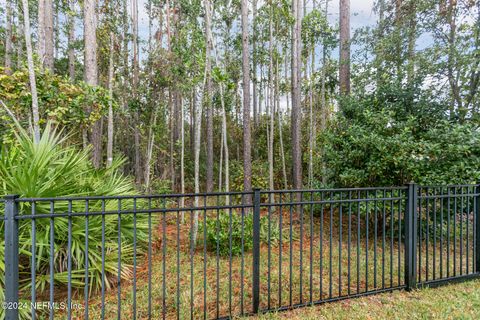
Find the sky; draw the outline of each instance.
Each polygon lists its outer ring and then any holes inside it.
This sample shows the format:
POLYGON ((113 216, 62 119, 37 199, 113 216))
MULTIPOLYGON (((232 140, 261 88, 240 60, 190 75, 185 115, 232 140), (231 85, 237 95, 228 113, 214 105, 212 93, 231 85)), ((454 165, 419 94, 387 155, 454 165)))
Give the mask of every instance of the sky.
MULTIPOLYGON (((353 35, 354 30, 370 25, 374 25, 376 21, 376 17, 373 8, 374 0, 351 0, 350 6, 351 12, 351 35, 353 35)), ((148 39, 148 15, 146 10, 147 0, 138 0, 139 18, 139 35, 141 39, 148 39)), ((330 24, 338 24, 339 14, 339 0, 329 0, 328 17, 330 24)), ((307 1, 307 10, 311 5, 311 1, 307 1)), ((262 5, 263 0, 258 0, 258 6, 262 5)), ((144 56, 144 54, 140 52, 140 57, 144 56)), ((0 0, 1 2, 6 0, 0 0)), ((337 54, 334 51, 333 54, 337 54)))
MULTIPOLYGON (((374 0, 351 0, 351 26, 352 34, 355 29, 369 25, 373 25, 375 23, 376 19, 373 9, 373 4, 374 0)), ((148 35, 148 17, 146 8, 147 0, 138 0, 139 18, 139 33, 140 39, 147 39, 148 35)), ((334 24, 338 23, 339 13, 339 0, 329 0, 329 19, 330 23, 334 24)), ((83 28, 80 22, 77 19, 77 28, 76 32, 78 38, 83 36, 83 28)), ((0 23, 5 24, 5 18, 4 13, 0 15, 0 23)), ((0 8, 5 8, 5 4, 6 0, 0 0, 0 8)), ((259 7, 262 5, 263 0, 258 0, 259 7)), ((62 35, 62 42, 66 41, 65 35, 62 35)), ((61 17, 59 22, 64 23, 64 17, 61 17)), ((37 13, 30 12, 31 17, 37 13)), ((77 10, 81 9, 77 4, 77 10)), ((307 7, 309 5, 307 1, 307 7)), ((128 9, 130 10, 130 5, 128 9)), ((58 1, 60 0, 53 0, 58 1)))
MULTIPOLYGON (((374 0, 351 0, 351 26, 352 30, 361 27, 368 25, 374 24, 376 18, 372 10, 373 6, 374 0)), ((139 31, 142 33, 148 34, 148 18, 147 14, 146 7, 147 0, 138 0, 139 2, 138 6, 139 10, 139 31)), ((339 4, 339 0, 329 0, 329 19, 332 24, 338 21, 339 4)), ((258 1, 259 5, 263 2, 262 0, 258 1)), ((0 4, 4 0, 0 0, 0 4)))

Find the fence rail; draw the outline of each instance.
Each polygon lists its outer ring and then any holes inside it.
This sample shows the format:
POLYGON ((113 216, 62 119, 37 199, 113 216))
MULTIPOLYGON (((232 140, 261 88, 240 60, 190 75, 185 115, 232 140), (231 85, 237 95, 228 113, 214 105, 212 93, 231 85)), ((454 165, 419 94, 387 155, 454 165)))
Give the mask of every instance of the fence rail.
POLYGON ((55 198, 21 198, 13 194, 1 200, 4 240, 2 251, 5 261, 5 300, 3 305, 6 319, 64 318, 109 319, 124 316, 143 319, 158 318, 227 318, 323 303, 401 289, 409 290, 421 286, 430 286, 477 277, 480 271, 480 185, 420 186, 412 183, 402 187, 264 191, 257 189, 251 192, 55 198))

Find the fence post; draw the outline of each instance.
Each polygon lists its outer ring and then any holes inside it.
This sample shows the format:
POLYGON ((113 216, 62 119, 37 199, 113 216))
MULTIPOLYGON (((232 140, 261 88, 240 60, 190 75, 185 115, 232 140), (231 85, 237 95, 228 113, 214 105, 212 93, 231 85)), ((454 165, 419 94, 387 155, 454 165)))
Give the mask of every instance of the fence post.
POLYGON ((5 250, 4 254, 5 262, 5 306, 4 304, 6 319, 9 320, 17 320, 19 315, 18 312, 19 290, 19 251, 18 247, 19 243, 18 226, 18 222, 15 218, 18 213, 18 205, 16 202, 17 195, 8 195, 4 197, 5 203, 5 250))
POLYGON ((415 288, 417 284, 416 281, 416 267, 417 263, 416 259, 417 255, 417 213, 418 193, 418 189, 415 183, 412 182, 408 184, 407 198, 407 202, 405 214, 405 282, 407 291, 415 288))
POLYGON ((476 194, 475 213, 475 266, 475 271, 476 273, 480 273, 480 182, 479 182, 476 187, 476 191, 477 195, 476 194))
POLYGON ((260 280, 260 200, 260 189, 255 187, 254 192, 254 199, 253 222, 253 266, 252 278, 253 276, 252 297, 253 312, 254 314, 258 313, 259 308, 260 280))

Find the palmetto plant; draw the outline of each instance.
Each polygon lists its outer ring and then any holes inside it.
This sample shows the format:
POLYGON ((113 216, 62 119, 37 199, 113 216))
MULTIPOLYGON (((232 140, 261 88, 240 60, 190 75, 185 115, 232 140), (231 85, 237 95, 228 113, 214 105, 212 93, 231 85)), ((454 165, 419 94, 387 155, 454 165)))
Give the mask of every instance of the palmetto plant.
MULTIPOLYGON (((89 150, 80 150, 74 146, 67 145, 62 133, 57 131, 47 124, 38 143, 34 143, 33 139, 25 130, 18 126, 15 143, 10 146, 1 146, 0 155, 0 193, 4 195, 9 194, 17 194, 23 197, 45 198, 43 197, 130 195, 135 193, 133 184, 129 178, 120 174, 118 169, 122 162, 117 160, 109 169, 94 169, 89 162, 89 150)), ((20 252, 20 271, 24 290, 31 286, 30 267, 31 255, 36 254, 36 287, 39 292, 49 288, 50 249, 50 219, 36 219, 36 249, 32 254, 32 229, 30 220, 20 220, 19 230, 20 252)), ((114 215, 105 215, 105 257, 104 261, 106 286, 111 287, 118 272, 126 279, 131 273, 131 262, 133 255, 133 215, 122 215, 121 226, 121 238, 118 242, 118 217, 114 215), (118 248, 120 242, 121 249, 122 269, 118 271, 118 248)), ((91 216, 88 223, 89 231, 88 235, 89 251, 88 259, 89 267, 89 280, 91 290, 98 290, 102 282, 102 216, 91 216)), ((84 286, 85 266, 85 222, 85 217, 72 217, 71 247, 72 275, 72 287, 84 286)), ((59 217, 54 219, 54 253, 55 286, 65 285, 68 280, 67 262, 68 258, 68 217, 59 217)), ((138 215, 136 221, 137 253, 140 253, 147 238, 148 225, 145 216, 138 215)), ((120 209, 118 200, 88 200, 88 211, 112 211, 120 209)), ((35 206, 35 214, 49 213, 52 209, 50 202, 37 202, 35 206)), ((67 212, 69 205, 68 201, 54 201, 53 213, 67 212)), ((72 201, 70 205, 73 212, 85 212, 86 201, 72 201)), ((30 214, 32 210, 32 203, 23 201, 19 205, 20 214, 30 214)), ((2 244, 0 252, 1 269, 3 268, 4 254, 2 244)), ((120 208, 127 211, 127 204, 123 203, 120 208)), ((3 221, 0 231, 3 240, 3 221)), ((3 287, 3 271, 0 281, 3 287)))

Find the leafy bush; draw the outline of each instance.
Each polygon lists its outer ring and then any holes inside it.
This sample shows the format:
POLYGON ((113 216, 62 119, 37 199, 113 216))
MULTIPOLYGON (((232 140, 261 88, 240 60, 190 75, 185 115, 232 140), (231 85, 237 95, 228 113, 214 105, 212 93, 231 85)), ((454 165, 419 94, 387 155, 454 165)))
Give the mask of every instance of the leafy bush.
MULTIPOLYGON (((268 188, 268 166, 262 162, 254 161, 252 164, 252 188, 260 188, 264 190, 268 188)), ((244 190, 244 178, 243 163, 236 161, 231 161, 231 184, 230 189, 233 191, 240 191, 244 190)))
POLYGON ((380 96, 373 95, 350 101, 343 106, 343 110, 332 123, 319 144, 325 147, 324 163, 326 167, 329 184, 342 187, 383 186, 402 185, 411 181, 422 184, 438 184, 469 183, 477 181, 480 176, 480 136, 477 123, 470 122, 460 123, 447 117, 446 111, 442 112, 442 108, 433 103, 406 99, 400 93, 391 93, 380 96))
MULTIPOLYGON (((51 73, 47 70, 36 69, 36 77, 41 125, 45 124, 45 120, 50 121, 66 129, 83 127, 88 128, 106 112, 110 98, 107 91, 100 87, 92 87, 83 82, 73 83, 65 77, 51 73)), ((0 66, 0 100, 4 101, 7 105, 18 118, 18 120, 24 127, 28 126, 31 113, 31 94, 29 88, 29 79, 28 70, 24 69, 17 70, 11 75, 6 75, 0 66)), ((0 141, 4 143, 14 142, 16 138, 14 134, 15 126, 7 114, 0 112, 0 119, 6 120, 0 123, 0 141)), ((70 141, 81 142, 81 135, 71 136, 70 141)), ((117 105, 113 100, 114 109, 117 105)))
MULTIPOLYGON (((206 224, 206 242, 209 250, 216 252, 218 243, 218 251, 221 256, 230 256, 230 238, 231 240, 231 250, 232 256, 240 255, 242 251, 242 214, 235 212, 221 211, 218 216, 218 220, 214 218, 207 219, 206 224)), ((245 213, 243 216, 243 252, 247 251, 251 249, 253 244, 253 219, 252 214, 245 213)), ((199 235, 201 238, 204 234, 204 225, 203 221, 199 221, 199 235)))
MULTIPOLYGON (((135 194, 133 182, 119 173, 118 168, 122 163, 118 161, 109 169, 95 170, 90 163, 88 150, 79 150, 73 146, 66 146, 64 138, 47 124, 37 145, 25 130, 19 128, 15 135, 15 143, 8 147, 4 145, 0 151, 0 194, 17 194, 23 197, 46 197, 107 195, 131 195, 135 194)), ((122 215, 121 230, 121 247, 123 264, 122 271, 117 268, 118 236, 118 221, 116 216, 106 214, 105 219, 105 280, 107 287, 111 287, 115 281, 115 275, 120 271, 122 277, 127 278, 131 272, 130 264, 133 253, 133 215, 122 215)), ((48 288, 50 232, 49 219, 36 219, 36 254, 37 277, 36 287, 41 291, 48 288)), ((102 216, 90 216, 89 221, 89 280, 93 290, 97 290, 101 285, 101 276, 102 258, 100 253, 102 246, 102 216)), ((85 217, 72 217, 72 287, 84 286, 85 252, 85 217)), ((67 262, 68 218, 59 217, 55 219, 55 251, 54 262, 55 276, 54 280, 57 285, 67 283, 66 260, 67 262)), ((29 277, 30 271, 31 233, 30 220, 21 220, 19 231, 21 271, 26 281, 22 281, 25 285, 24 290, 30 285, 29 277)), ((136 224, 138 249, 140 253, 147 238, 148 224, 144 215, 138 215, 136 224)), ((50 213, 50 204, 46 202, 37 202, 35 214, 50 213)), ((72 201, 72 212, 85 212, 85 201, 72 201)), ((68 201, 59 201, 55 203, 55 212, 68 212, 68 201)), ((108 200, 104 204, 106 211, 118 210, 118 201, 108 200)), ((102 202, 91 200, 89 204, 89 211, 101 211, 102 202)), ((29 214, 31 210, 31 203, 20 203, 20 214, 29 214)), ((4 229, 2 220, 0 231, 2 240, 4 229)), ((0 261, 4 262, 3 249, 0 253, 0 261)), ((123 203, 123 209, 127 210, 127 204, 123 203)), ((3 286, 3 273, 0 282, 3 286)))
MULTIPOLYGON (((206 241, 208 249, 213 252, 217 252, 217 243, 220 256, 230 256, 230 232, 231 234, 231 250, 232 256, 239 256, 242 252, 242 214, 232 211, 231 217, 229 211, 220 211, 217 221, 216 217, 207 218, 206 227, 206 241)), ((279 241, 280 237, 278 219, 271 216, 270 231, 270 238, 268 232, 268 216, 263 216, 260 220, 260 242, 265 243, 269 242, 274 245, 279 241)), ((252 249, 253 243, 253 215, 245 213, 243 217, 243 252, 247 252, 252 249)), ((203 238, 204 230, 203 221, 199 222, 199 236, 203 238)), ((283 236, 287 236, 287 232, 284 232, 283 236)))

